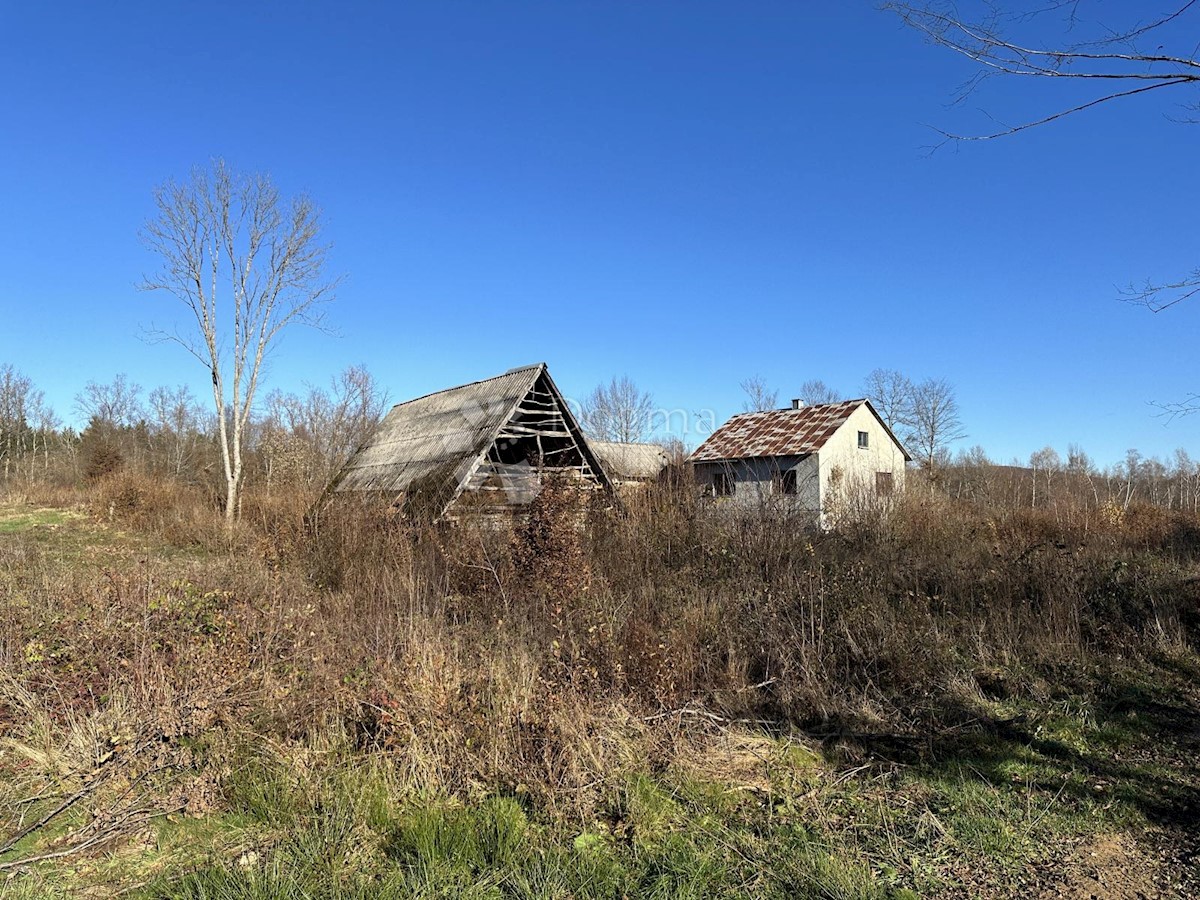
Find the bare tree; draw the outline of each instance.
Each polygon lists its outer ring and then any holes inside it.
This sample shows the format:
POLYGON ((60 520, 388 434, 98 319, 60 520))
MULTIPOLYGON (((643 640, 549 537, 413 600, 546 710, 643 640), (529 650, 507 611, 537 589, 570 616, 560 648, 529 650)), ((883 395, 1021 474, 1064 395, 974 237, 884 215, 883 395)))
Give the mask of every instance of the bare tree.
MULTIPOLYGON (((33 431, 31 461, 35 463, 40 441, 44 473, 48 473, 50 466, 50 450, 51 442, 59 443, 59 433, 62 423, 58 415, 45 401, 43 391, 35 391, 30 401, 28 422, 33 431)), ((33 464, 29 466, 30 478, 33 474, 33 464)))
POLYGON ((924 468, 932 470, 936 468, 946 452, 949 444, 966 436, 961 423, 958 404, 952 387, 943 379, 927 379, 913 387, 912 419, 906 433, 908 445, 924 468))
POLYGON ((840 402, 843 398, 837 390, 827 385, 824 381, 817 379, 811 379, 806 381, 800 386, 799 397, 805 405, 816 405, 840 402))
POLYGON ((601 384, 585 399, 581 407, 582 425, 590 435, 601 440, 628 442, 636 442, 644 437, 649 428, 653 410, 653 399, 651 394, 640 390, 628 376, 614 377, 607 385, 601 384))
POLYGON ((1080 445, 1073 443, 1068 446, 1066 465, 1066 470, 1074 476, 1087 476, 1093 474, 1095 470, 1095 465, 1089 456, 1080 445))
POLYGON ((770 410, 777 408, 778 402, 778 391, 769 388, 765 380, 757 374, 740 382, 740 387, 746 395, 746 399, 743 405, 744 412, 756 412, 770 410))
POLYGON ((159 387, 150 392, 148 399, 149 411, 154 442, 157 446, 166 470, 176 477, 183 476, 203 436, 203 410, 186 385, 180 385, 175 388, 159 387))
POLYGON ((1200 467, 1190 457, 1185 449, 1180 448, 1175 451, 1174 458, 1174 467, 1175 477, 1178 483, 1179 509, 1195 511, 1200 495, 1197 491, 1197 477, 1200 473, 1200 467))
POLYGON ((1119 493, 1122 508, 1128 509, 1135 495, 1138 482, 1141 475, 1144 459, 1141 453, 1135 448, 1129 448, 1126 453, 1124 464, 1116 467, 1116 478, 1119 484, 1119 493))
POLYGON ((31 424, 35 406, 41 404, 41 392, 35 390, 31 379, 18 371, 10 364, 4 364, 0 369, 0 462, 3 466, 3 476, 7 479, 19 459, 32 448, 34 434, 31 424))
MULTIPOLYGON (((1080 12, 1085 0, 1017 0, 1007 8, 988 0, 977 0, 959 5, 936 0, 917 2, 887 2, 883 5, 935 44, 975 63, 975 73, 960 87, 957 99, 962 101, 989 79, 1000 78, 1090 91, 1081 100, 1075 91, 1069 99, 1014 124, 1003 124, 973 135, 938 130, 944 141, 986 141, 1013 135, 1108 103, 1174 88, 1173 95, 1200 86, 1200 60, 1194 35, 1200 0, 1136 5, 1138 20, 1119 25, 1086 20, 1080 12)), ((1200 293, 1200 266, 1184 276, 1167 282, 1149 282, 1128 287, 1122 299, 1159 312, 1200 293)), ((1170 415, 1186 414, 1200 410, 1200 395, 1193 395, 1178 403, 1163 405, 1170 415)), ((1191 99, 1183 105, 1189 112, 1179 120, 1196 124, 1197 101, 1191 99)))
POLYGON ((328 245, 322 243, 320 213, 311 200, 302 195, 285 202, 267 174, 238 174, 219 159, 207 170, 198 167, 184 183, 169 181, 154 191, 157 216, 146 224, 142 233, 146 246, 161 259, 161 271, 142 280, 142 289, 166 291, 184 304, 193 319, 182 331, 154 332, 161 339, 176 342, 199 360, 210 373, 219 444, 226 483, 225 516, 230 528, 237 514, 244 474, 245 439, 264 361, 283 331, 292 324, 320 325, 320 304, 332 299, 335 283, 324 276, 328 245))
POLYGON ((112 382, 104 384, 89 380, 75 399, 75 410, 84 420, 94 420, 113 428, 133 428, 145 415, 141 400, 142 387, 130 381, 123 372, 115 376, 112 382))
POLYGON ((863 391, 888 426, 895 432, 899 432, 910 427, 914 397, 914 385, 908 377, 895 370, 877 368, 867 375, 863 383, 863 391))
POLYGON ((978 468, 994 465, 982 445, 977 444, 964 451, 960 451, 958 455, 957 464, 961 466, 966 466, 978 468))
POLYGON ((332 381, 333 409, 333 425, 328 455, 330 470, 326 472, 327 477, 332 475, 332 469, 341 466, 368 438, 384 414, 388 400, 387 393, 375 380, 364 365, 348 367, 332 381))
POLYGON ((1047 446, 1031 454, 1029 462, 1032 481, 1032 495, 1031 506, 1036 507, 1038 500, 1037 490, 1040 472, 1042 475, 1045 486, 1044 499, 1049 502, 1054 475, 1064 467, 1060 456, 1054 448, 1047 446))
POLYGON ((366 439, 382 417, 386 403, 386 394, 364 366, 350 366, 331 381, 329 390, 310 385, 304 395, 274 391, 267 398, 267 419, 263 422, 260 445, 268 484, 280 471, 295 474, 311 484, 325 484, 366 439))
POLYGON ((0 473, 5 479, 18 472, 23 462, 27 478, 34 478, 39 451, 41 455, 43 472, 49 472, 51 443, 59 443, 61 422, 54 410, 46 403, 44 392, 35 388, 31 379, 17 370, 10 364, 2 364, 0 368, 0 468, 0 473))

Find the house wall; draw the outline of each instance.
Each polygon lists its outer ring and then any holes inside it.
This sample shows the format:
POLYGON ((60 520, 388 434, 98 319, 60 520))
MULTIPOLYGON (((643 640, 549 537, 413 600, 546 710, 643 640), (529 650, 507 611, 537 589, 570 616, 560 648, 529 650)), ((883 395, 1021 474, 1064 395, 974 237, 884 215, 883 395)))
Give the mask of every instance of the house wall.
POLYGON ((904 454, 875 415, 864 405, 856 409, 824 446, 819 455, 820 508, 827 514, 840 503, 873 500, 878 496, 876 490, 876 473, 891 473, 895 494, 904 490, 905 468, 904 454), (865 449, 858 447, 858 432, 867 432, 869 446, 865 449))
POLYGON ((696 483, 704 490, 709 491, 718 472, 733 475, 733 494, 727 497, 715 497, 714 501, 742 508, 765 507, 777 508, 792 513, 803 513, 811 516, 815 526, 821 509, 818 464, 815 456, 772 457, 743 460, 693 462, 693 473, 696 483), (783 472, 795 469, 797 494, 780 494, 779 481, 783 472))

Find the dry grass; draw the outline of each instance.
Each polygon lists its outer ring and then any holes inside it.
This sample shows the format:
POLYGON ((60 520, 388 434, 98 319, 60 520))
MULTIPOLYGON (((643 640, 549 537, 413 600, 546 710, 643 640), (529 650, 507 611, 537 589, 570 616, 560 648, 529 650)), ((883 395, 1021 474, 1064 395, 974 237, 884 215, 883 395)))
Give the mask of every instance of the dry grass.
MULTIPOLYGON (((915 490, 892 511, 823 535, 803 533, 765 515, 715 515, 679 483, 651 491, 620 514, 555 485, 522 524, 412 528, 361 506, 327 508, 312 516, 309 495, 248 496, 240 530, 229 540, 212 498, 196 488, 121 473, 90 486, 86 496, 23 497, 87 506, 97 524, 72 556, 54 535, 27 528, 0 540, 0 728, 0 777, 17 796, 70 795, 98 778, 112 840, 145 826, 145 809, 205 812, 229 803, 265 751, 301 769, 332 753, 387 760, 392 794, 476 801, 499 791, 563 822, 592 823, 632 773, 677 771, 726 779, 750 792, 770 789, 762 773, 779 762, 765 737, 731 737, 725 724, 747 720, 766 735, 810 733, 851 744, 865 734, 913 741, 967 727, 990 700, 1041 701, 1063 682, 1113 660, 1196 647, 1198 523, 1175 515, 1134 510, 1107 522, 1072 531, 1047 514, 983 509, 915 490)), ((74 822, 63 839, 77 847, 102 832, 74 822)))

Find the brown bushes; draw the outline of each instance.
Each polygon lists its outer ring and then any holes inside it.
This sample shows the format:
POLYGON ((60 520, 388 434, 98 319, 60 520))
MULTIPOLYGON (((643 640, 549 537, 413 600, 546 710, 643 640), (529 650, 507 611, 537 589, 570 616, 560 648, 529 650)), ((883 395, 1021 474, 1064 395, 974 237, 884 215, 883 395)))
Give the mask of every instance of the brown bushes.
POLYGON ((197 546, 215 550, 228 540, 215 513, 216 499, 199 487, 168 478, 160 478, 129 470, 119 470, 98 480, 90 487, 89 498, 93 512, 106 521, 157 537, 174 546, 197 546))
POLYGON ((0 590, 21 597, 0 622, 0 667, 60 718, 94 712, 119 695, 136 732, 181 748, 209 734, 250 734, 290 742, 331 729, 347 732, 358 746, 396 755, 416 786, 468 792, 483 784, 525 785, 551 803, 587 803, 586 791, 622 760, 667 755, 672 735, 649 725, 659 713, 699 703, 728 718, 770 719, 781 726, 849 726, 908 731, 952 724, 978 693, 1034 691, 1063 669, 1082 670, 1117 656, 1197 641, 1200 618, 1192 571, 1200 555, 1200 526, 1188 518, 1130 513, 1117 522, 1069 529, 1045 511, 996 512, 915 490, 890 512, 832 534, 813 534, 770 514, 718 515, 677 484, 651 490, 623 511, 588 505, 566 485, 552 486, 522 522, 412 527, 370 505, 339 503, 311 516, 308 496, 246 497, 242 532, 230 552, 215 501, 196 488, 120 473, 98 482, 90 496, 100 519, 212 552, 186 556, 106 553, 99 564, 68 561, 22 535, 0 546, 0 590))

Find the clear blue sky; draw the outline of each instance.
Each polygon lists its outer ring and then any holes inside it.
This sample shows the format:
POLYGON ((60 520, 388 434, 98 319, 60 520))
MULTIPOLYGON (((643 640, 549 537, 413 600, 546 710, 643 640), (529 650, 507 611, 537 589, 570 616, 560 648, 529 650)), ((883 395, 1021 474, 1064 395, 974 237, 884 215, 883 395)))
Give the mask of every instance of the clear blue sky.
MULTIPOLYGON (((1200 457, 1200 415, 1166 424, 1150 404, 1200 390, 1195 348, 1200 302, 1157 315, 1116 302, 1120 285, 1182 274, 1198 263, 1197 127, 1170 123, 1171 102, 1132 101, 1006 140, 925 155, 930 123, 963 130, 987 128, 978 106, 1002 116, 1055 107, 1045 85, 994 85, 957 110, 946 105, 968 69, 868 3, 425 2, 407 3, 4 3, 0 11, 0 360, 24 370, 66 417, 83 382, 124 372, 146 387, 187 381, 203 397, 204 373, 176 347, 143 343, 138 328, 178 317, 168 297, 134 290, 154 262, 137 241, 155 185, 219 154, 241 169, 268 169, 284 192, 308 191, 325 210, 334 271, 347 277, 330 315, 341 336, 293 332, 273 358, 270 385, 290 390, 363 362, 398 400, 544 359, 566 393, 578 396, 613 374, 628 374, 667 408, 715 410, 721 420, 741 407, 740 379, 760 373, 788 399, 803 380, 819 377, 852 396, 874 366, 955 384, 969 438, 1001 460, 1076 441, 1104 464, 1133 447, 1162 456, 1181 445, 1200 457)), ((1103 3, 1113 18, 1142 4, 1103 3)))

